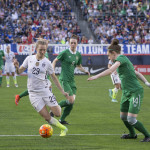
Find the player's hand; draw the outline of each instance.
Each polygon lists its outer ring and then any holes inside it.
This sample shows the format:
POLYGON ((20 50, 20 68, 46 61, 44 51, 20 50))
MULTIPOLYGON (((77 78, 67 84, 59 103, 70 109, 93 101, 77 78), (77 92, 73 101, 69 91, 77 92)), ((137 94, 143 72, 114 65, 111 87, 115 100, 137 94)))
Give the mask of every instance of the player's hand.
POLYGON ((14 58, 14 66, 17 68, 19 68, 19 63, 16 58, 15 60, 14 58))
POLYGON ((89 75, 90 78, 90 72, 88 71, 84 72, 89 75))
POLYGON ((93 77, 89 77, 87 80, 89 81, 97 79, 97 76, 91 76, 93 77))
POLYGON ((145 82, 145 86, 146 84, 149 88, 150 87, 150 83, 149 82, 145 82))
POLYGON ((69 98, 69 94, 68 93, 63 91, 63 95, 68 99, 69 98))

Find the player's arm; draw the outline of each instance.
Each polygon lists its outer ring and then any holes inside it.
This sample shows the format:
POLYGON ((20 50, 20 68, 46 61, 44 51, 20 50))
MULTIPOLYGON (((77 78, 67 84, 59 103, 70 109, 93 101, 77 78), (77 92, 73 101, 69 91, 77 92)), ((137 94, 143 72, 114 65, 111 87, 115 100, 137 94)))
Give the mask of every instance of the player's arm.
POLYGON ((108 68, 109 68, 113 65, 110 64, 108 64, 108 68))
POLYGON ((55 67, 58 60, 59 59, 55 58, 52 63, 53 68, 55 71, 55 67))
POLYGON ((135 70, 135 73, 138 79, 139 79, 149 87, 150 87, 150 84, 144 76, 139 72, 135 70))
POLYGON ((81 64, 77 66, 78 69, 83 72, 89 75, 90 77, 90 72, 85 70, 81 64))
POLYGON ((64 92, 64 91, 59 82, 54 72, 52 75, 51 73, 51 77, 57 87, 66 98, 68 99, 68 95, 69 97, 68 93, 64 92))
POLYGON ((19 74, 20 74, 26 70, 27 69, 22 66, 19 68, 19 63, 15 58, 14 60, 14 65, 16 69, 16 73, 19 74))
POLYGON ((97 79, 101 77, 106 76, 112 73, 119 67, 121 63, 118 61, 116 61, 115 64, 114 64, 108 69, 104 71, 103 72, 91 77, 87 79, 88 81, 97 79))

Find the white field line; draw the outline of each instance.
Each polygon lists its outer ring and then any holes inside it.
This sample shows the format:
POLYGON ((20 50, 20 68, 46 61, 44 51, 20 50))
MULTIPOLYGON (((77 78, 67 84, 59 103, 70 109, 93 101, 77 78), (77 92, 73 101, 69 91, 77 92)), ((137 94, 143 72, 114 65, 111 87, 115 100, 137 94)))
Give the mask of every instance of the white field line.
MULTIPOLYGON (((112 136, 117 135, 121 136, 123 134, 67 134, 67 136, 112 136)), ((30 137, 39 136, 41 135, 0 135, 0 137, 30 137)), ((55 134, 52 136, 59 136, 59 134, 55 134)), ((139 134, 137 135, 141 135, 143 134, 139 134)))

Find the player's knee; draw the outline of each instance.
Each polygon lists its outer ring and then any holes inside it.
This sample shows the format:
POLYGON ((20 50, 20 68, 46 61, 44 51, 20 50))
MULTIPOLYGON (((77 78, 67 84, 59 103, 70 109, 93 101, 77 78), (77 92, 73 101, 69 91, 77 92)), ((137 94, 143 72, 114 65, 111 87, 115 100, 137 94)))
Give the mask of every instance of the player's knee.
POLYGON ((74 98, 72 96, 70 99, 69 97, 68 104, 72 105, 73 103, 74 105, 74 98))
POLYGON ((127 115, 124 115, 120 114, 120 118, 124 121, 127 121, 127 115))
POLYGON ((130 125, 133 125, 137 122, 136 117, 130 116, 129 117, 128 115, 127 120, 130 125))

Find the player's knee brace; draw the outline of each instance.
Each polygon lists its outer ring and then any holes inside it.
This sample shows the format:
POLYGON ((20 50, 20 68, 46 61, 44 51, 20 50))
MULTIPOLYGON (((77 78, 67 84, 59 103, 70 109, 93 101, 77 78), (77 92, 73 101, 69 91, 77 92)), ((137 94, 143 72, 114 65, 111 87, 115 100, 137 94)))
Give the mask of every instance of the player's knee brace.
POLYGON ((120 115, 120 117, 123 121, 127 121, 127 115, 120 115))
POLYGON ((127 120, 130 125, 133 125, 137 122, 136 117, 130 116, 129 117, 128 115, 127 120))

